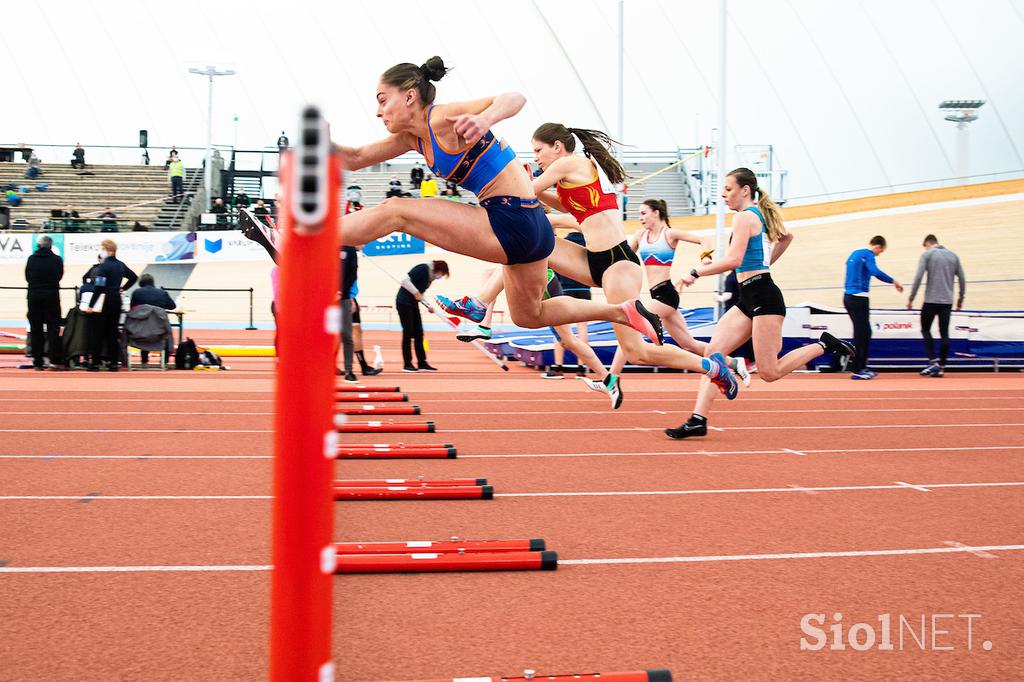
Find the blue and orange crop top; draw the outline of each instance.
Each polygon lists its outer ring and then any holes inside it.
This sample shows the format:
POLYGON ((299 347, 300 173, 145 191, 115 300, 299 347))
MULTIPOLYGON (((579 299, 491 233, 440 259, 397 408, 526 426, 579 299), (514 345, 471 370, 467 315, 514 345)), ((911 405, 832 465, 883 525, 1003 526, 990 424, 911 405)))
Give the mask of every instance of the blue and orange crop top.
POLYGON ((736 268, 736 272, 743 272, 769 269, 771 261, 772 243, 768 237, 765 227, 765 220, 760 210, 755 206, 751 206, 743 210, 753 212, 758 216, 761 225, 759 233, 749 238, 740 267, 736 268))
POLYGON ((670 246, 667 239, 667 228, 662 230, 657 240, 653 242, 649 242, 646 235, 641 237, 638 245, 637 254, 645 266, 672 266, 674 259, 675 249, 670 246))
MULTIPOLYGON (((490 130, 476 143, 454 152, 446 151, 437 139, 430 125, 430 118, 434 105, 430 106, 427 115, 427 124, 431 143, 433 162, 430 166, 435 176, 451 181, 475 194, 479 194, 515 157, 514 150, 498 141, 490 130)), ((417 139, 417 145, 420 153, 424 154, 422 140, 417 139)))

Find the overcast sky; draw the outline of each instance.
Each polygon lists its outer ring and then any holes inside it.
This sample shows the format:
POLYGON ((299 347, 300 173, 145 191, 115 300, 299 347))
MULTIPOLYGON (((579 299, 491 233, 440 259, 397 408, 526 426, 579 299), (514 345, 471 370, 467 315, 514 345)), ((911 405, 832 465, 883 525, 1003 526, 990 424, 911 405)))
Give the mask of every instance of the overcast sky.
MULTIPOLYGON (((319 103, 332 121, 335 139, 352 145, 378 138, 386 132, 374 116, 374 91, 380 72, 395 63, 441 55, 453 70, 438 86, 440 102, 519 90, 529 99, 523 112, 495 129, 519 151, 528 151, 531 131, 550 119, 579 127, 604 127, 617 135, 617 0, 546 0, 530 1, 433 3, 392 0, 388 2, 137 0, 47 0, 6 6, 0 62, 4 64, 5 102, 0 119, 0 143, 137 144, 137 130, 147 128, 151 145, 203 146, 206 138, 206 79, 188 73, 188 67, 215 64, 238 72, 215 83, 214 142, 248 148, 272 145, 282 129, 291 132, 301 104, 319 103), (568 54, 567 61, 540 15, 548 20, 568 54)), ((729 145, 773 144, 776 166, 788 170, 790 196, 828 194, 950 177, 956 172, 955 128, 935 108, 941 99, 988 99, 971 131, 970 174, 1004 173, 1024 170, 1024 0, 729 0, 729 145)), ((667 149, 708 143, 717 118, 717 1, 625 0, 625 142, 642 149, 667 149)))

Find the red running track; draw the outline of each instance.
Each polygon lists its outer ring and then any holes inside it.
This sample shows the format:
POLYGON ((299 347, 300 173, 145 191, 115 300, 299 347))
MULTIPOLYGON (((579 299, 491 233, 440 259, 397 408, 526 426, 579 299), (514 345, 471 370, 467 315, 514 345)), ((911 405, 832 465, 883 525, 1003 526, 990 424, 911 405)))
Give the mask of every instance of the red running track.
MULTIPOLYGON (((1022 665, 1024 582, 1024 480, 1024 382, 1019 374, 951 374, 941 381, 891 374, 859 385, 841 377, 800 375, 769 386, 758 382, 733 403, 717 402, 712 435, 699 441, 668 441, 659 430, 685 419, 697 380, 691 374, 626 375, 626 402, 618 413, 575 380, 545 381, 522 367, 503 374, 481 356, 440 337, 431 339, 438 375, 384 373, 422 407, 423 417, 437 423, 437 433, 392 435, 406 444, 455 443, 458 460, 344 460, 335 464, 338 479, 487 477, 497 490, 494 500, 335 504, 336 541, 380 541, 543 537, 560 558, 558 571, 507 574, 355 575, 336 577, 334 649, 342 680, 435 679, 455 676, 671 668, 679 679, 896 678, 1011 679, 1022 665), (844 625, 878 622, 879 614, 903 614, 920 632, 920 616, 938 617, 937 644, 952 651, 921 651, 905 629, 903 651, 800 651, 801 617, 838 612, 844 625), (965 620, 955 614, 975 614, 968 651, 965 620)), ((270 485, 271 362, 232 358, 232 372, 98 375, 0 371, 0 635, 0 661, 10 679, 108 679, 114 674, 150 679, 258 679, 266 676, 270 485)), ((380 434, 344 434, 343 443, 380 443, 380 434)), ((392 335, 371 333, 372 342, 395 345, 392 335)))

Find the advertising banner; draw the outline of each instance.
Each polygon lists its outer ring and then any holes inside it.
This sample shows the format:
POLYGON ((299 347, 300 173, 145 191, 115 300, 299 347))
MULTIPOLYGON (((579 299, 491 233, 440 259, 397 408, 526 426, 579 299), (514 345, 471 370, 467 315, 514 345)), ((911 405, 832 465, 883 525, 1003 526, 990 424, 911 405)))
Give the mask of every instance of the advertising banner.
POLYGON ((402 254, 421 254, 425 252, 425 244, 423 240, 404 233, 395 232, 366 244, 363 250, 364 255, 369 256, 397 255, 402 254))

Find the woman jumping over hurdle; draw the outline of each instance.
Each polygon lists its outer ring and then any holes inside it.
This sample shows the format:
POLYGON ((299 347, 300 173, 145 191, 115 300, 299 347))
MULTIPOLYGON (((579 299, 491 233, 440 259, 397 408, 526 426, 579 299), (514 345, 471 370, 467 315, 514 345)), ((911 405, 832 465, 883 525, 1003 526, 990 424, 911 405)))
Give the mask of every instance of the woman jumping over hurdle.
MULTIPOLYGON (((724 180, 722 196, 729 209, 737 212, 732 221, 732 233, 728 250, 724 257, 693 269, 682 280, 688 287, 699 277, 726 272, 735 269, 739 283, 739 300, 718 322, 706 350, 713 356, 733 350, 751 338, 758 375, 766 382, 774 382, 827 352, 835 353, 843 366, 856 353, 853 346, 825 332, 818 342, 794 350, 779 358, 782 342, 782 326, 787 311, 783 294, 771 278, 770 267, 784 254, 794 238, 784 227, 778 207, 758 185, 756 176, 748 168, 738 168, 729 173, 724 180)), ((664 430, 667 436, 677 439, 707 435, 707 419, 716 391, 703 379, 691 417, 679 427, 664 430)))
MULTIPOLYGON (((557 123, 544 123, 533 133, 534 159, 543 172, 533 180, 533 189, 546 205, 571 214, 579 224, 586 240, 586 248, 559 238, 549 259, 552 269, 584 284, 603 288, 608 301, 616 303, 636 299, 642 287, 643 271, 639 260, 627 241, 613 185, 625 180, 625 171, 607 147, 612 142, 604 132, 568 127, 557 123)), ((638 364, 657 365, 699 372, 706 375, 731 399, 736 398, 738 386, 727 365, 727 361, 720 353, 704 358, 672 345, 654 346, 645 343, 635 331, 617 327, 613 331, 628 361, 638 364)), ((612 395, 615 407, 621 404, 619 377, 611 372, 603 381, 605 389, 612 395)), ((449 312, 460 314, 459 306, 479 307, 470 299, 460 299, 449 312)))
POLYGON ((661 321, 636 299, 607 304, 562 297, 541 300, 546 283, 547 260, 555 241, 552 229, 513 150, 489 130, 494 124, 518 114, 526 99, 516 92, 470 101, 434 105, 435 85, 448 71, 436 55, 421 66, 405 63, 389 68, 381 77, 377 90, 377 115, 391 134, 381 141, 358 147, 338 147, 346 169, 355 170, 389 160, 417 149, 435 174, 478 195, 479 207, 439 199, 388 198, 378 206, 345 216, 341 232, 344 245, 360 245, 399 230, 451 251, 504 266, 506 293, 513 322, 531 328, 594 320, 603 320, 628 325, 661 344, 661 321))
MULTIPOLYGON (((669 275, 675 259, 676 249, 681 241, 701 245, 702 250, 709 247, 696 235, 671 226, 667 203, 662 199, 646 199, 638 210, 641 226, 629 239, 629 245, 637 254, 642 264, 650 287, 649 292, 653 302, 647 307, 660 317, 665 329, 680 347, 701 356, 705 355, 707 343, 695 339, 689 330, 685 319, 679 312, 680 294, 669 275)), ((726 357, 729 367, 741 378, 745 386, 750 386, 750 377, 743 357, 726 357)), ((621 346, 616 352, 610 370, 614 374, 620 374, 626 362, 621 346)))

